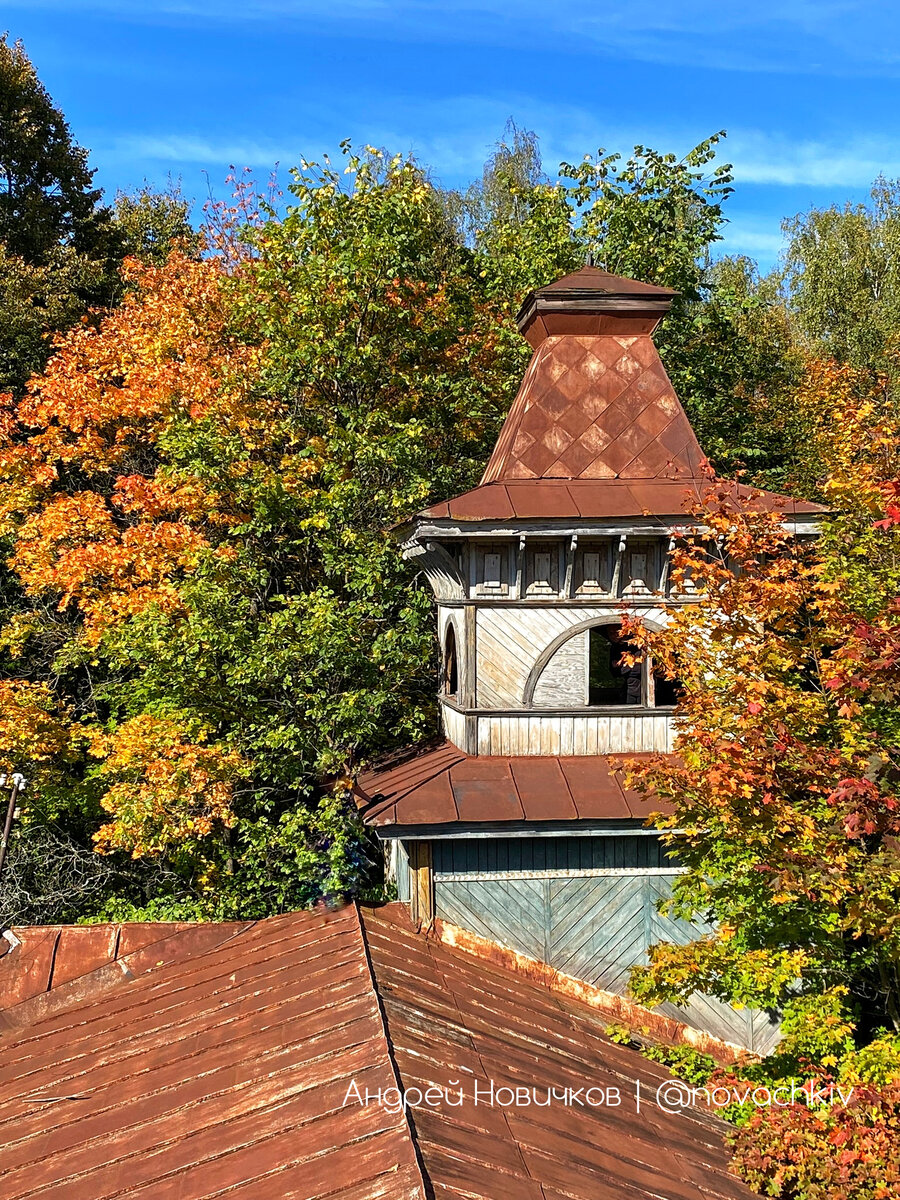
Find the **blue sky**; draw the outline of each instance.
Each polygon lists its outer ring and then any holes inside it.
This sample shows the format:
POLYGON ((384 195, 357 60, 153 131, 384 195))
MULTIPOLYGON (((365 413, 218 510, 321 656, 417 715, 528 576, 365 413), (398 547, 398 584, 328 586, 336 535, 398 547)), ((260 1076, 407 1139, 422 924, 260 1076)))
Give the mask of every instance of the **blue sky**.
POLYGON ((229 163, 253 166, 263 177, 276 160, 283 167, 336 149, 342 137, 417 153, 443 185, 460 186, 476 175, 509 116, 539 133, 546 167, 604 148, 627 151, 637 142, 681 153, 718 128, 729 130, 723 154, 737 169, 725 250, 752 254, 768 267, 779 253, 781 218, 818 205, 862 200, 877 173, 900 177, 900 5, 877 2, 844 2, 657 0, 649 5, 609 0, 241 0, 0 0, 1 26, 22 38, 43 80, 66 114, 78 141, 90 148, 99 183, 109 191, 180 176, 185 193, 203 200, 209 179, 221 195, 229 163))

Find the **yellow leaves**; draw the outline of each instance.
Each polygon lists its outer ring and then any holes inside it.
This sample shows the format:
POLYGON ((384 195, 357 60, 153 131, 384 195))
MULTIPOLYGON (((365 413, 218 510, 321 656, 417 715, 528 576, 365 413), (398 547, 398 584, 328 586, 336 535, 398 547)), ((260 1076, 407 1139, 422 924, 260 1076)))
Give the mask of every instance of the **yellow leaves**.
POLYGON ((872 378, 870 373, 828 360, 814 360, 807 363, 803 379, 789 399, 802 425, 809 429, 810 460, 819 476, 814 482, 821 484, 828 502, 851 511, 879 514, 881 501, 879 482, 894 475, 888 464, 895 458, 900 426, 885 380, 872 378))
POLYGON ((207 744, 204 731, 189 732, 173 717, 144 714, 121 724, 111 735, 95 731, 91 737, 90 754, 104 760, 95 775, 110 785, 101 802, 105 810, 114 818, 93 835, 96 848, 101 854, 123 849, 135 858, 159 855, 183 845, 192 845, 234 824, 232 803, 235 784, 247 775, 249 766, 237 752, 215 744, 207 744))
POLYGON ((70 759, 74 753, 75 729, 69 717, 46 684, 0 679, 0 765, 4 771, 21 770, 28 776, 31 767, 37 764, 70 759))

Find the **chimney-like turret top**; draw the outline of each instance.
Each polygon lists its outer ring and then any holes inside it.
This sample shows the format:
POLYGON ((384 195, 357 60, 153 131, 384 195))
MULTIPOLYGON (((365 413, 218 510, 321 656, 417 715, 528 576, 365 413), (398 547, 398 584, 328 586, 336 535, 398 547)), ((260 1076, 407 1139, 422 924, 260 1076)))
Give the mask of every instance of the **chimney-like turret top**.
POLYGON ((617 276, 597 267, 585 266, 579 270, 529 294, 521 307, 517 319, 519 329, 533 347, 537 348, 546 337, 569 334, 582 335, 617 334, 623 336, 651 334, 670 307, 677 291, 617 276))

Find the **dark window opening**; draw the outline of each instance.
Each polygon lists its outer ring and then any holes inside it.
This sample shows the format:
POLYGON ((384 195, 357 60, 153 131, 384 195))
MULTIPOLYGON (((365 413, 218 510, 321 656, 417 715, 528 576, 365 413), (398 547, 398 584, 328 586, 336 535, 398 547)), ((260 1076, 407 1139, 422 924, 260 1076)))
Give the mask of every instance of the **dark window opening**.
POLYGON ((656 707, 673 707, 679 702, 682 686, 679 680, 666 678, 657 672, 654 676, 654 698, 656 707))
POLYGON ((628 649, 628 642, 623 636, 619 626, 600 626, 589 629, 589 704, 609 706, 628 705, 642 705, 643 669, 640 662, 628 666, 621 660, 628 649))
POLYGON ((458 690, 458 671, 455 632, 452 625, 448 628, 445 645, 443 683, 444 692, 449 696, 456 697, 458 690))

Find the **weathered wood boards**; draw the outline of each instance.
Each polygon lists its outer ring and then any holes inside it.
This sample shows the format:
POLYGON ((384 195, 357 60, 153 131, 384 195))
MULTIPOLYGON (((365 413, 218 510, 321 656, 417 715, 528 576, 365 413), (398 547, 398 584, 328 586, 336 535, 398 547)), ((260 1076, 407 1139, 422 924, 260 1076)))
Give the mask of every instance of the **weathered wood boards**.
MULTIPOLYGON (((659 912, 659 903, 668 897, 678 871, 655 836, 627 836, 617 837, 577 838, 499 838, 432 842, 435 915, 600 988, 625 995, 631 967, 647 961, 648 946, 659 941, 685 942, 704 930, 659 912)), ((778 1041, 778 1025, 767 1014, 752 1010, 737 1010, 709 997, 697 995, 683 1008, 662 1004, 660 1011, 722 1039, 764 1054, 778 1041)))

